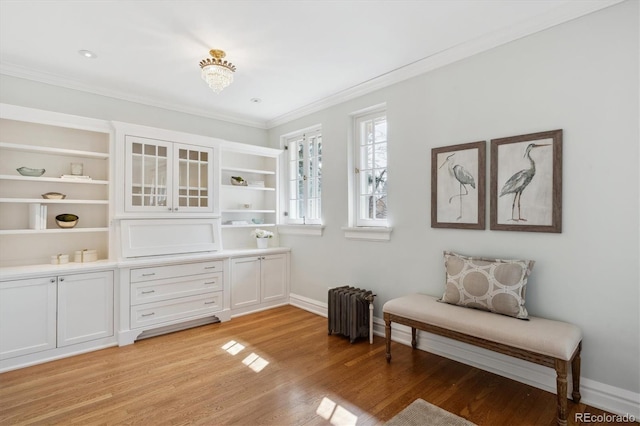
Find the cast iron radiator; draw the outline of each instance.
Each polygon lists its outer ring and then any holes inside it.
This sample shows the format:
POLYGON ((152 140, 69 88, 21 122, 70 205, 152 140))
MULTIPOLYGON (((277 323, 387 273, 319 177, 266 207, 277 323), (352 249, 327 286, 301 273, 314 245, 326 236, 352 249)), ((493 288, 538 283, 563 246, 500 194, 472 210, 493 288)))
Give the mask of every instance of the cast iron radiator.
POLYGON ((373 343, 373 303, 375 295, 371 291, 347 286, 343 286, 329 289, 328 294, 328 331, 330 336, 333 332, 349 337, 351 344, 359 337, 365 337, 369 336, 370 343, 373 343))

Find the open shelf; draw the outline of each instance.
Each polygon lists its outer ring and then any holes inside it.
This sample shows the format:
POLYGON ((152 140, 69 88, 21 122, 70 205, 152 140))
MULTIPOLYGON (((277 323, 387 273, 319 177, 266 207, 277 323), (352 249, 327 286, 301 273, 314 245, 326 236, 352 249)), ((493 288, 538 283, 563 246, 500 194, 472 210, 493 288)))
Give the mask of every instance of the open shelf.
POLYGON ((49 182, 71 184, 85 184, 104 185, 108 185, 109 182, 105 180, 83 179, 62 178, 42 177, 32 177, 17 175, 0 175, 0 180, 32 181, 39 182, 49 182))
POLYGON ((0 198, 0 203, 16 203, 39 204, 101 204, 105 205, 109 204, 109 200, 90 200, 68 199, 56 200, 52 199, 32 198, 0 198))
POLYGON ((109 153, 104 153, 89 151, 77 150, 58 148, 29 145, 0 142, 0 148, 10 149, 17 151, 37 153, 42 153, 54 155, 70 156, 84 158, 105 159, 109 159, 109 153))
POLYGON ((110 228, 73 228, 69 229, 39 229, 41 230, 24 229, 0 230, 0 235, 11 235, 34 234, 50 234, 73 233, 78 233, 101 232, 108 232, 110 228))

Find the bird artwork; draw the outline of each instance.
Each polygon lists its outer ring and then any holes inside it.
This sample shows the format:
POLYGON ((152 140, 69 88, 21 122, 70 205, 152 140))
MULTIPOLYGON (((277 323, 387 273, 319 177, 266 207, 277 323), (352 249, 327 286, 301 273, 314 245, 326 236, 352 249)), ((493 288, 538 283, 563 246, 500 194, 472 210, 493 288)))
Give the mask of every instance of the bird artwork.
POLYGON ((449 198, 450 205, 454 198, 459 198, 459 215, 455 220, 459 220, 463 217, 462 210, 462 197, 470 194, 466 186, 467 185, 471 186, 474 190, 476 187, 475 181, 472 174, 460 164, 454 164, 452 157, 456 154, 454 153, 448 156, 439 168, 442 168, 446 163, 448 166, 449 172, 459 184, 459 192, 449 198))
POLYGON ((522 217, 521 206, 521 200, 522 194, 529 184, 530 184, 536 173, 536 165, 531 156, 531 151, 538 148, 552 145, 550 144, 538 144, 532 143, 527 146, 523 158, 528 158, 531 167, 519 171, 511 176, 504 185, 499 195, 501 197, 508 194, 514 194, 511 211, 511 221, 525 221, 528 220, 522 217), (517 219, 515 216, 516 202, 518 212, 517 219))

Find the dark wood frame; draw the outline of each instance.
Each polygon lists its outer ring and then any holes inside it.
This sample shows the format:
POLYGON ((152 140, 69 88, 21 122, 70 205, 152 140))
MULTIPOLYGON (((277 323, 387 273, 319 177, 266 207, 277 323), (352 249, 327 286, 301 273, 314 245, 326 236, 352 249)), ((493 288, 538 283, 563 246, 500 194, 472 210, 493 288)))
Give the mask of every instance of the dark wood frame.
MULTIPOLYGON (((538 232, 560 233, 562 229, 562 151, 563 133, 562 129, 554 130, 491 140, 491 156, 490 177, 491 181, 490 220, 490 230, 496 230, 538 232), (498 176, 499 168, 504 165, 499 157, 499 146, 530 141, 532 143, 548 139, 552 139, 552 181, 547 183, 551 188, 551 225, 532 224, 528 225, 525 221, 512 224, 498 223, 498 209, 499 187, 498 176)), ((514 193, 513 203, 516 204, 516 194, 514 193)), ((534 179, 539 176, 535 174, 534 179)), ((520 212, 518 207, 518 216, 520 212)))
POLYGON ((483 141, 468 143, 437 148, 433 148, 431 152, 431 228, 448 228, 471 229, 481 230, 485 229, 486 165, 486 142, 483 141), (477 193, 477 204, 478 218, 477 223, 438 222, 438 192, 439 188, 438 183, 438 170, 440 166, 438 163, 438 155, 444 153, 468 150, 474 149, 478 149, 478 162, 477 167, 478 173, 476 185, 477 193))
POLYGON ((580 342, 569 360, 565 360, 547 355, 530 351, 491 341, 474 336, 450 330, 419 321, 403 317, 399 315, 384 312, 386 348, 386 359, 389 364, 391 360, 391 322, 411 327, 412 335, 411 345, 413 349, 417 349, 417 329, 439 335, 473 345, 555 369, 557 377, 556 382, 557 415, 556 419, 558 426, 566 426, 568 414, 568 400, 567 395, 568 389, 567 376, 570 368, 572 373, 572 400, 578 404, 581 398, 580 387, 581 356, 582 342, 580 342))

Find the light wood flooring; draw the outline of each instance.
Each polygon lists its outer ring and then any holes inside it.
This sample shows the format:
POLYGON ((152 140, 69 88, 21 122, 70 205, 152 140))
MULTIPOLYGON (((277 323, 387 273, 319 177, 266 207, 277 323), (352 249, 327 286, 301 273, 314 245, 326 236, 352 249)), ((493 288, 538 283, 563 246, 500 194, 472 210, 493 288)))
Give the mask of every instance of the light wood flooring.
MULTIPOLYGON (((139 341, 132 345, 107 349, 0 374, 0 424, 126 425, 301 425, 382 424, 419 397, 480 425, 555 425, 555 395, 451 360, 396 343, 392 345, 393 361, 387 365, 383 338, 376 336, 372 346, 365 339, 351 345, 346 337, 327 334, 327 319, 291 306, 287 306, 237 318, 225 323, 209 325, 139 341)), ((574 424, 574 412, 602 414, 600 410, 570 402, 570 424, 574 424)))

